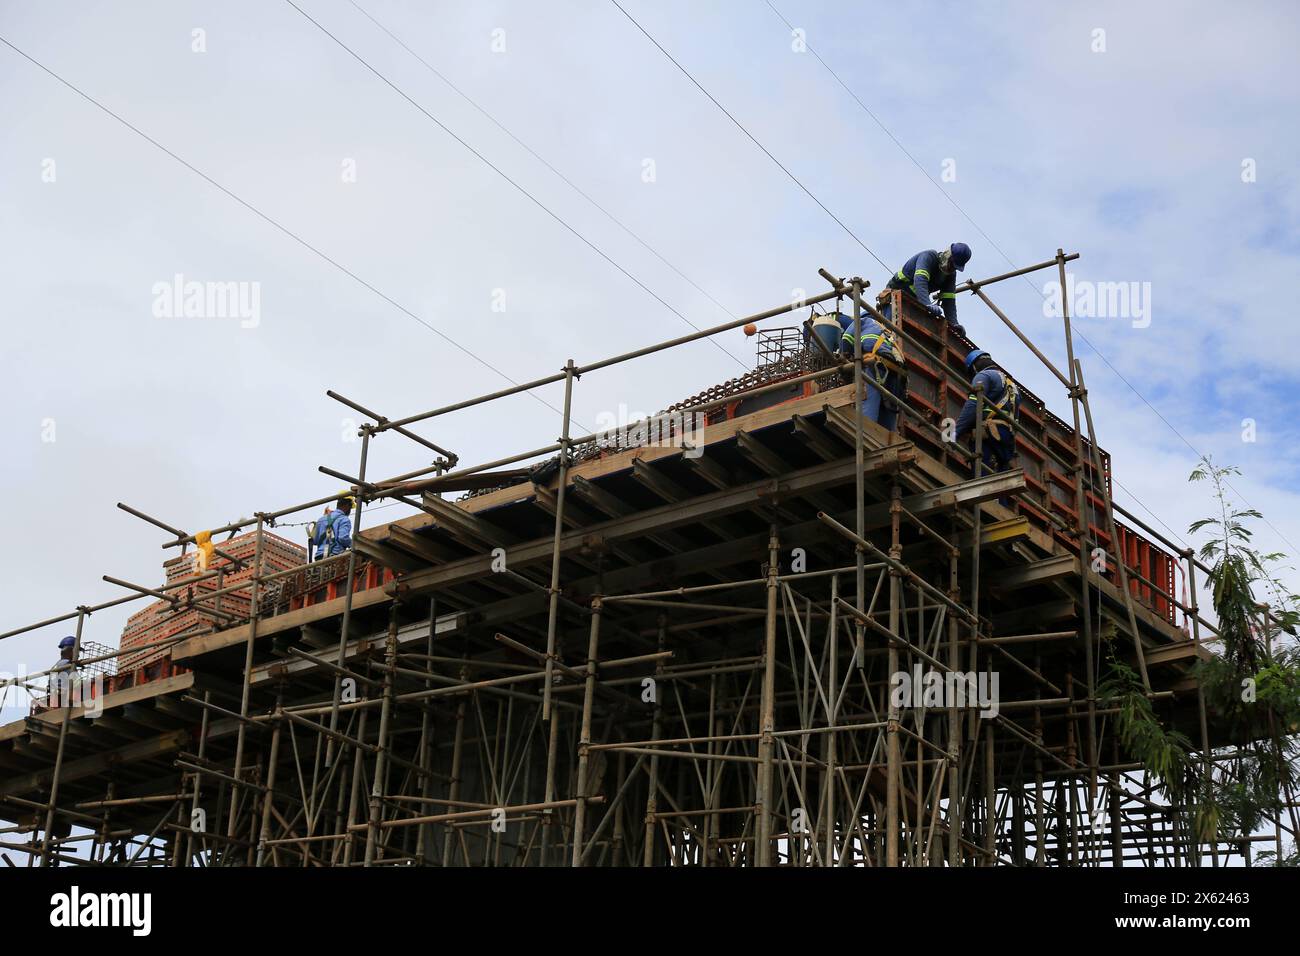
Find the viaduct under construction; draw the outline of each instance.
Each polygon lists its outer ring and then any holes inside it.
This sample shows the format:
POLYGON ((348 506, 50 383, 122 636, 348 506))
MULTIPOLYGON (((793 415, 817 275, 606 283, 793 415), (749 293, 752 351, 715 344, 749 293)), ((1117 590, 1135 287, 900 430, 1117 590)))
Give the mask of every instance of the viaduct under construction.
POLYGON ((273 532, 277 521, 314 511, 337 496, 267 511, 210 533, 229 535, 206 568, 188 560, 197 535, 124 504, 119 507, 165 530, 170 573, 162 588, 105 578, 131 593, 3 634, 74 625, 82 685, 100 667, 95 700, 37 702, 30 715, 0 728, 0 851, 12 865, 259 866, 1193 866, 1240 861, 1250 837, 1201 838, 1116 734, 1116 708, 1096 693, 1106 661, 1131 665, 1161 719, 1188 735, 1203 760, 1226 742, 1192 670, 1217 632, 1196 610, 1197 576, 1207 567, 1112 501, 1110 460, 1099 444, 1066 309, 1059 346, 1039 348, 991 301, 986 288, 1009 277, 1052 268, 1065 286, 1066 253, 1043 263, 958 287, 980 299, 1062 386, 1068 422, 1021 387, 1016 467, 989 475, 972 452, 944 436, 971 387, 962 360, 973 344, 898 292, 866 295, 861 278, 837 279, 820 295, 510 388, 394 421, 332 391, 328 394, 365 417, 355 475, 321 467, 355 494, 353 549, 313 563, 273 532), (755 369, 619 434, 571 435, 570 412, 578 378, 733 329, 821 307, 876 318, 906 344, 907 400, 893 433, 860 415, 864 367, 822 352, 796 328, 764 332, 755 369), (565 389, 558 441, 474 466, 413 430, 472 406, 554 383, 565 389), (998 689, 995 713, 971 700, 900 704, 891 677, 922 672, 977 678, 998 689), (95 650, 82 636, 88 616, 113 605, 152 598, 146 638, 95 650), (366 470, 370 444, 387 432, 422 444, 437 460, 417 472, 379 479, 366 470), (368 525, 367 508, 383 500, 405 502, 416 515, 368 525))

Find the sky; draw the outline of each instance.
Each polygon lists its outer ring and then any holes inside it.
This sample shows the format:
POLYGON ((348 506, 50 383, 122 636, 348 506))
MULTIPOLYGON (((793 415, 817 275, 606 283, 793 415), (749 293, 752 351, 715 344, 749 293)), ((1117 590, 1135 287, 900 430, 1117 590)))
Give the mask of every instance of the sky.
MULTIPOLYGON (((395 419, 692 331, 827 289, 816 269, 868 278, 877 289, 912 252, 965 240, 974 250, 965 277, 987 277, 1071 251, 1078 288, 1121 282, 1137 293, 1126 312, 1075 315, 1076 340, 1101 443, 1113 455, 1117 500, 1172 536, 1213 509, 1205 488, 1186 481, 1200 453, 1241 468, 1239 500, 1263 512, 1259 546, 1295 555, 1300 536, 1297 369, 1300 329, 1289 313, 1300 278, 1300 86, 1294 50, 1300 11, 1294 4, 1134 3, 908 5, 750 0, 618 3, 718 102, 714 103, 609 0, 498 3, 319 0, 206 2, 0 2, 0 307, 6 346, 0 354, 8 506, 0 632, 124 594, 101 575, 157 586, 168 535, 114 507, 121 500, 191 532, 340 490, 317 466, 356 473, 358 414, 326 397, 329 388, 395 419), (248 309, 201 316, 167 313, 179 282, 238 283, 248 309)), ((738 331, 582 378, 574 390, 574 430, 589 431, 601 415, 651 413, 743 370, 754 344, 738 331)), ((419 432, 473 464, 556 440, 562 391, 555 386, 419 425, 419 432)), ((977 299, 960 299, 965 330, 1061 416, 1069 416, 1064 390, 977 299)), ((1063 368, 1062 322, 1043 307, 1046 272, 989 286, 989 296, 1063 368)), ((0 642, 0 670, 48 668, 66 624, 0 642)), ((373 441, 369 475, 392 475, 429 465, 429 450, 390 432, 373 441)), ((134 605, 92 615, 83 637, 113 645, 134 605)))

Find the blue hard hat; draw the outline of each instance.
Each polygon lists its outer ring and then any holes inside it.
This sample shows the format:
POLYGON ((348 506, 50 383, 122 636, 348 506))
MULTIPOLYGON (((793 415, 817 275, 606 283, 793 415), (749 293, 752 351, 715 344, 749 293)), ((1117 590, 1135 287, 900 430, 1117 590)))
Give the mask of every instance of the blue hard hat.
POLYGON ((967 368, 971 368, 978 357, 982 356, 986 356, 990 355, 987 351, 979 349, 974 349, 968 353, 965 359, 965 364, 967 368))
POLYGON ((971 255, 971 248, 966 244, 961 242, 957 242, 950 245, 951 258, 954 266, 957 271, 964 271, 965 265, 969 262, 971 255))
POLYGON ((58 645, 60 649, 75 647, 76 643, 76 639, 72 636, 67 636, 61 639, 58 645))

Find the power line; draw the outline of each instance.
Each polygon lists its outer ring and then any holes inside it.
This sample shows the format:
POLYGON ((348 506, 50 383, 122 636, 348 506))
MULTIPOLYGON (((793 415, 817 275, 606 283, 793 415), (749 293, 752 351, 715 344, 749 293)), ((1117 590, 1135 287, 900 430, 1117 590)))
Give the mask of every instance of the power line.
MULTIPOLYGON (((701 294, 725 313, 733 318, 740 318, 621 221, 497 119, 375 17, 353 0, 349 0, 351 5, 477 111, 584 199, 701 294)), ((745 362, 732 353, 714 338, 709 338, 709 342, 744 368, 749 369, 745 362)), ((701 331, 698 327, 683 318, 694 330, 701 331)))
POLYGON ((889 267, 841 220, 759 141, 706 89, 634 18, 615 0, 609 1, 685 76, 739 129, 810 198, 887 271, 889 267))
POLYGON ((370 72, 445 132, 584 244, 658 302, 693 329, 700 331, 686 317, 611 257, 492 162, 482 153, 458 135, 401 89, 340 39, 307 13, 292 0, 284 0, 342 49, 355 59, 370 72))
MULTIPOLYGON (((943 196, 979 233, 1002 258, 1014 269, 1019 267, 973 218, 969 215, 891 131, 845 82, 833 68, 805 40, 805 47, 822 66, 943 196)), ((1200 459, 1206 457, 1141 393, 1076 326, 1072 331, 1105 365, 1153 413, 1200 459)), ((1299 556, 1300 552, 1266 517, 1263 522, 1299 556)), ((795 30, 794 26, 769 0, 765 0, 766 4, 788 29, 795 30)), ((1026 275, 1024 279, 1042 298, 1046 293, 1026 275)), ((1247 507, 1251 507, 1237 489, 1225 480, 1225 485, 1241 498, 1247 507)), ((1133 494, 1124 490, 1149 513, 1155 514, 1133 494)))
MULTIPOLYGON (((840 219, 815 196, 774 156, 714 97, 651 35, 615 0, 610 0, 640 31, 666 57, 756 145, 774 162, 829 215, 869 252, 885 269, 889 268, 847 228, 840 219)), ((1014 268, 1019 268, 985 231, 968 215, 894 135, 812 47, 806 44, 807 48, 836 81, 886 134, 922 173, 975 228, 1004 259, 1014 268)), ((1181 438, 1183 437, 1109 362, 1077 329, 1077 334, 1112 370, 1118 376, 1181 438)), ((1175 533, 1143 502, 1120 484, 1123 489, 1146 511, 1181 542, 1182 538, 1175 533)), ((793 26, 769 0, 765 0, 768 6, 787 27, 793 30, 793 26)), ((1183 442, 1196 453, 1195 448, 1184 438, 1183 442)), ((1045 294, 1025 277, 1040 295, 1045 294)))
MULTIPOLYGON (((211 177, 160 142, 31 56, 1 35, 0 42, 91 104, 179 163, 197 176, 324 261, 328 263, 466 355, 512 384, 520 384, 505 373, 470 350, 345 266, 211 177)), ((561 410, 530 391, 530 396, 558 414, 562 414, 561 410)))
POLYGON ((1143 509, 1153 520, 1159 524, 1176 540, 1186 548, 1190 547, 1184 538, 1172 528, 1149 507, 1112 474, 1110 479, 1143 509))
MULTIPOLYGON (((1018 268, 994 241, 956 202, 952 197, 930 174, 916 158, 866 105, 805 39, 805 47, 837 82, 908 158, 916 167, 945 197, 949 202, 1013 268, 1018 268)), ((769 0, 765 0, 768 6, 785 25, 793 31, 795 27, 769 0)))

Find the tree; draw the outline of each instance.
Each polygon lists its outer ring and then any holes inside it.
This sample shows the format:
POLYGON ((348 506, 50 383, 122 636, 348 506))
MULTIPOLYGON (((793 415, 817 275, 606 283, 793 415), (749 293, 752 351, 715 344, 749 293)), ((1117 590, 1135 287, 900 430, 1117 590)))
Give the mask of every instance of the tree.
MULTIPOLYGON (((1288 591, 1279 576, 1282 553, 1260 553, 1254 546, 1250 522, 1264 518, 1257 510, 1237 507, 1230 494, 1229 477, 1241 474, 1234 466, 1218 466, 1206 455, 1188 480, 1211 483, 1218 514, 1192 523, 1190 534, 1209 533, 1198 554, 1210 568, 1209 577, 1222 652, 1196 666, 1207 705, 1227 729, 1231 746, 1209 763, 1210 773, 1200 783, 1203 812, 1198 816, 1214 823, 1214 831, 1248 837, 1266 819, 1288 812, 1293 833, 1300 833, 1294 797, 1297 781, 1297 734, 1300 730, 1300 659, 1294 641, 1300 621, 1300 597, 1288 591)), ((1290 852, 1279 857, 1273 851, 1259 856, 1275 865, 1298 865, 1294 841, 1290 852)), ((1249 844, 1242 839, 1243 854, 1249 859, 1249 844)))

